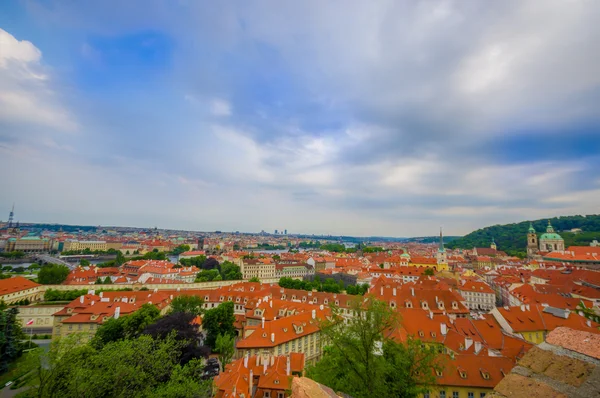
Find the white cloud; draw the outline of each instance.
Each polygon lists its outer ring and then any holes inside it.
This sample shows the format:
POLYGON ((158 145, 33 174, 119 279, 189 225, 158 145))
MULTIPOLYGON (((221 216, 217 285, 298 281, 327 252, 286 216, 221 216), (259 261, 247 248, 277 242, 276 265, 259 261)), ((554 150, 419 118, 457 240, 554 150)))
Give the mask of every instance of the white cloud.
POLYGON ((75 131, 77 127, 70 114, 60 104, 60 100, 52 87, 47 70, 40 62, 42 55, 41 51, 30 42, 24 40, 20 41, 4 30, 0 28, 0 121, 28 125, 34 125, 47 127, 64 132, 75 131))
POLYGON ((211 101, 210 108, 210 112, 215 116, 230 116, 231 114, 231 105, 226 101, 222 99, 213 99, 215 100, 211 101))

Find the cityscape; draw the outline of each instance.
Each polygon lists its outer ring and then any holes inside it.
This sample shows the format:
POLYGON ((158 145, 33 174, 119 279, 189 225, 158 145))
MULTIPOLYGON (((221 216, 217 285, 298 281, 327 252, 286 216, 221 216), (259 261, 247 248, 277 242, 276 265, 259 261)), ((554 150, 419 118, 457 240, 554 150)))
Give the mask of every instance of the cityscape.
POLYGON ((0 398, 471 398, 600 397, 600 51, 600 2, 588 0, 422 1, 316 1, 92 0, 86 1, 20 0, 0 2, 0 398))

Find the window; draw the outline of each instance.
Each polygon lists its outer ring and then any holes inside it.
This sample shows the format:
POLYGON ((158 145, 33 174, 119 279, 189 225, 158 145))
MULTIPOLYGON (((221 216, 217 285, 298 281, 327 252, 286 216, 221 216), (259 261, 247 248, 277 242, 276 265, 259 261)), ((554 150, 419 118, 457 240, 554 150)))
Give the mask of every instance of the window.
POLYGON ((444 390, 440 391, 439 396, 439 398, 446 398, 446 391, 442 391, 444 390))
POLYGON ((423 397, 424 398, 430 398, 430 394, 427 390, 427 392, 424 392, 423 397))
POLYGON ((472 392, 468 392, 468 398, 474 398, 474 393, 472 392))
POLYGON ((278 396, 276 397, 281 398, 285 398, 285 396, 283 392, 278 392, 278 396))
POLYGON ((486 394, 485 392, 480 392, 480 398, 485 398, 486 394))
POLYGON ((264 398, 270 398, 271 396, 269 391, 265 391, 264 394, 264 398))
POLYGON ((452 393, 452 397, 455 398, 459 398, 459 392, 457 391, 453 391, 452 393))

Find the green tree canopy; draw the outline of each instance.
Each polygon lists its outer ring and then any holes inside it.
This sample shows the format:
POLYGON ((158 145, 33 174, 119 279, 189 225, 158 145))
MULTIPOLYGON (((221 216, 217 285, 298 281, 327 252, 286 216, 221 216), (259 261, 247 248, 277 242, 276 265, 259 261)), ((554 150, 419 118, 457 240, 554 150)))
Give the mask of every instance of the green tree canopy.
POLYGON ((182 295, 175 297, 171 303, 171 313, 176 313, 180 312, 192 314, 196 316, 202 314, 204 310, 203 309, 204 299, 198 296, 192 295, 182 295))
POLYGON ((435 376, 430 370, 436 366, 436 354, 417 342, 410 342, 405 345, 396 342, 389 338, 390 331, 398 327, 400 323, 399 313, 392 310, 386 303, 369 297, 366 301, 358 298, 351 304, 351 309, 355 314, 346 324, 339 309, 334 307, 332 317, 321 322, 322 343, 326 345, 322 359, 307 371, 309 377, 338 391, 346 393, 356 398, 379 397, 416 397, 435 381, 435 376), (404 366, 399 370, 397 366, 404 366))
POLYGON ((66 266, 62 265, 53 264, 43 265, 38 274, 38 279, 39 283, 44 284, 60 284, 65 281, 70 271, 66 266))
POLYGON ((249 282, 253 282, 260 283, 260 279, 257 277, 253 277, 249 279, 249 282))
POLYGON ((109 343, 100 350, 76 340, 79 335, 73 335, 53 343, 47 353, 40 349, 32 357, 34 372, 38 382, 28 396, 51 397, 148 397, 193 397, 202 398, 211 396, 210 382, 203 382, 200 378, 204 364, 203 360, 193 360, 182 366, 177 362, 181 344, 186 344, 172 337, 156 340, 149 336, 143 336, 130 340, 121 340, 109 343))
POLYGON ((222 370, 224 371, 226 365, 230 362, 233 357, 235 350, 235 340, 233 335, 225 334, 219 334, 216 339, 215 346, 215 351, 219 353, 219 360, 221 364, 222 370))
POLYGON ((203 325, 203 329, 207 331, 207 335, 206 344, 215 348, 216 340, 219 334, 223 335, 228 334, 234 337, 235 333, 234 321, 235 323, 234 308, 234 302, 225 302, 215 308, 207 310, 204 315, 202 325, 203 325))
POLYGON ((220 266, 220 270, 221 276, 223 280, 242 280, 242 274, 239 266, 233 263, 228 261, 224 261, 220 266))
POLYGON ((112 318, 103 323, 96 333, 92 340, 92 345, 96 348, 101 348, 108 343, 124 339, 130 339, 138 337, 144 330, 148 326, 156 321, 160 315, 160 311, 153 304, 144 304, 140 309, 129 315, 119 317, 118 319, 112 318))

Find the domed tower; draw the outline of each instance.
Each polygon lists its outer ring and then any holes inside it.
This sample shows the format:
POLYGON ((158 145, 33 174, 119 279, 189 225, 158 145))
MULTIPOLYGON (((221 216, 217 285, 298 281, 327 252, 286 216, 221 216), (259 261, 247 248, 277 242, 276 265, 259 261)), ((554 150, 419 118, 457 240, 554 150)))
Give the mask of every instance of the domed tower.
POLYGON ((564 251, 564 240, 560 235, 556 233, 551 224, 549 219, 548 221, 548 225, 546 229, 546 233, 542 234, 539 241, 539 250, 548 252, 555 251, 564 251))
POLYGON ((527 236, 527 251, 528 257, 531 257, 538 253, 538 238, 535 230, 531 222, 530 225, 527 236))
POLYGON ((497 246, 495 242, 493 237, 492 236, 492 241, 490 247, 491 249, 496 250, 497 250, 497 246))

